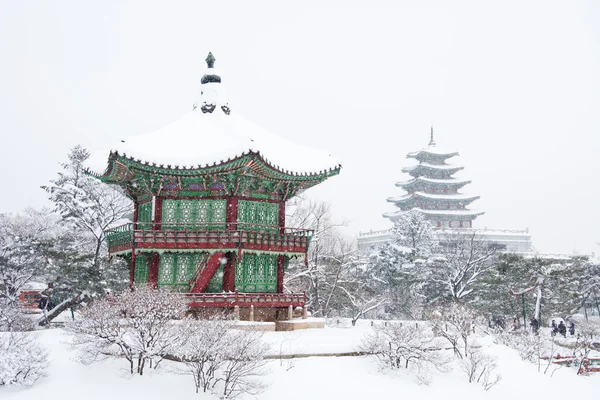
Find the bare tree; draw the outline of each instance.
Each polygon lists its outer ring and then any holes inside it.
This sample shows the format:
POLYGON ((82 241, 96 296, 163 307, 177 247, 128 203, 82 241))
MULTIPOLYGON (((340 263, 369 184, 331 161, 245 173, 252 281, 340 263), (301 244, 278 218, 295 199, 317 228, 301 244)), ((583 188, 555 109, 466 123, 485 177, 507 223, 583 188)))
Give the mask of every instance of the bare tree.
POLYGON ((594 351, 596 352, 600 351, 600 322, 596 319, 577 319, 578 333, 577 341, 573 352, 577 360, 578 373, 583 374, 587 373, 586 368, 589 361, 589 354, 594 351))
POLYGON ((197 394, 201 390, 204 392, 211 391, 218 381, 217 371, 222 367, 225 362, 224 356, 226 352, 226 348, 229 344, 229 340, 226 339, 229 331, 233 326, 233 322, 220 316, 207 320, 187 320, 183 326, 184 334, 187 339, 184 345, 176 349, 175 353, 186 366, 186 373, 193 376, 197 394))
POLYGON ((295 227, 314 230, 308 253, 308 257, 304 265, 299 259, 290 264, 290 268, 286 276, 285 287, 295 291, 306 291, 308 296, 308 305, 312 308, 314 316, 327 316, 338 294, 337 285, 355 252, 354 243, 344 237, 340 230, 346 224, 342 222, 335 222, 332 217, 330 204, 324 202, 306 201, 302 199, 297 199, 296 203, 289 207, 292 212, 287 216, 288 224, 295 227))
POLYGON ((371 333, 367 334, 362 341, 361 350, 377 356, 384 368, 395 369, 407 369, 417 374, 417 378, 424 383, 430 382, 429 374, 431 367, 443 372, 449 370, 450 359, 441 352, 432 331, 422 323, 408 323, 390 322, 385 324, 373 326, 371 333))
POLYGON ((430 320, 433 325, 433 330, 436 335, 444 338, 451 344, 456 355, 460 358, 468 357, 468 350, 470 346, 469 338, 473 332, 478 318, 475 312, 465 305, 456 303, 445 306, 438 307, 432 311, 430 320))
POLYGON ((110 355, 124 358, 129 362, 131 375, 135 373, 142 375, 145 367, 157 368, 166 355, 173 354, 177 347, 182 345, 185 340, 182 329, 174 320, 182 317, 187 308, 185 298, 179 294, 163 290, 156 290, 143 286, 131 292, 127 291, 115 296, 108 296, 95 302, 82 312, 81 318, 68 325, 68 329, 73 333, 73 345, 82 352, 82 362, 94 362, 110 355))
POLYGON ((264 357, 269 348, 267 344, 262 341, 262 332, 251 330, 247 331, 237 330, 232 330, 225 336, 226 340, 225 350, 223 353, 224 363, 218 380, 222 385, 222 397, 228 399, 233 399, 244 393, 254 395, 261 393, 267 386, 261 381, 261 377, 266 374, 265 368, 267 361, 264 357))
POLYGON ((501 376, 496 372, 497 366, 495 358, 485 353, 480 349, 469 347, 465 353, 467 356, 463 359, 461 361, 460 365, 463 372, 467 375, 469 383, 480 383, 486 391, 487 391, 501 380, 501 376))
POLYGON ((439 251, 442 265, 433 270, 431 276, 434 282, 442 287, 446 287, 451 298, 455 301, 460 301, 472 293, 483 274, 490 270, 494 267, 494 258, 500 248, 497 244, 485 240, 475 234, 453 233, 447 232, 440 235, 439 251))
POLYGON ((48 361, 47 352, 38 345, 32 333, 20 332, 10 332, 6 333, 0 333, 0 386, 7 385, 22 385, 27 386, 31 385, 39 378, 46 376, 46 371, 48 367, 48 361))

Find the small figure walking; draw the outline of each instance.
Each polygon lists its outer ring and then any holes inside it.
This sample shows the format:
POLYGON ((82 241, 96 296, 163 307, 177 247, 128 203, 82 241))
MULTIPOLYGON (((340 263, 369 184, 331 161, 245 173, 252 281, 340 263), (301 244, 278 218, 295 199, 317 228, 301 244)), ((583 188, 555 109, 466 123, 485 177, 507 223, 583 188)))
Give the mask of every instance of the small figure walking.
POLYGON ((575 333, 575 325, 573 321, 571 321, 569 327, 569 332, 572 337, 575 333))
POLYGON ((533 332, 533 333, 537 335, 539 330, 539 322, 535 317, 531 317, 530 320, 530 325, 533 332))
POLYGON ((566 339, 566 330, 567 332, 566 325, 565 326, 564 321, 560 321, 560 322, 558 326, 559 333, 565 337, 566 339))
POLYGON ((551 325, 551 336, 554 337, 558 332, 558 327, 555 321, 556 320, 552 320, 551 325))

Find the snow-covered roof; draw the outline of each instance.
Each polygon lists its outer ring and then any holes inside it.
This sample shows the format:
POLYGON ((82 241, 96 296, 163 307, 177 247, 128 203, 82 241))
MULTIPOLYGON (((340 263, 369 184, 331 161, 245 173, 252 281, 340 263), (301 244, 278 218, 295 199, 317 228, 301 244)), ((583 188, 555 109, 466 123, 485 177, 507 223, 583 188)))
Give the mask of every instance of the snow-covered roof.
POLYGON ((434 145, 432 145, 415 152, 411 152, 407 154, 407 158, 420 158, 420 156, 433 156, 442 157, 446 158, 455 156, 459 154, 458 151, 454 150, 443 149, 439 148, 434 145))
POLYGON ((463 169, 464 167, 459 165, 447 164, 438 164, 421 163, 403 168, 401 172, 410 172, 414 171, 418 169, 424 168, 436 170, 450 171, 463 169))
MULTIPOLYGON (((416 207, 412 209, 422 212, 427 215, 435 215, 444 216, 442 215, 451 216, 471 216, 475 217, 484 214, 484 212, 480 212, 469 210, 438 210, 424 209, 416 207)), ((384 217, 393 219, 403 214, 408 211, 399 210, 394 212, 384 214, 384 217)))
POLYGON ((465 179, 442 179, 430 178, 423 176, 419 176, 419 177, 404 181, 400 181, 395 184, 398 187, 403 187, 411 185, 420 181, 428 183, 440 184, 459 185, 464 185, 472 182, 471 180, 465 179))
POLYGON ((21 290, 25 290, 42 291, 48 288, 48 284, 46 283, 30 281, 30 282, 25 283, 20 289, 21 290))
POLYGON ((464 201, 469 200, 476 200, 481 196, 476 196, 464 194, 433 194, 422 192, 414 192, 402 196, 396 197, 391 197, 387 198, 387 202, 402 202, 408 200, 412 198, 418 197, 436 200, 454 200, 458 201, 460 200, 464 201))
POLYGON ((150 163, 192 168, 231 159, 251 151, 259 153, 265 160, 281 169, 296 172, 314 173, 339 166, 339 162, 326 151, 296 144, 275 135, 247 120, 230 109, 220 82, 221 78, 210 66, 202 78, 202 89, 199 99, 195 104, 194 110, 184 115, 178 120, 154 132, 124 138, 107 149, 93 154, 85 165, 93 172, 100 173, 106 169, 109 156, 111 151, 150 163))

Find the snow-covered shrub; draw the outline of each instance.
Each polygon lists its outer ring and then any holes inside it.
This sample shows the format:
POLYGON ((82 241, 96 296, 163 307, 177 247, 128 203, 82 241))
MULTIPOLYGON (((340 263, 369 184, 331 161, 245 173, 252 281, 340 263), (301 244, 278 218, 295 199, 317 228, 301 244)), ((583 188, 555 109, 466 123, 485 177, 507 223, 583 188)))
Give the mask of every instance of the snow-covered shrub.
POLYGON ((19 302, 8 302, 4 299, 0 299, 0 332, 6 332, 10 331, 17 332, 30 331, 34 329, 34 323, 32 319, 26 317, 23 308, 19 302))
POLYGON ((449 305, 438 307, 431 312, 430 317, 430 321, 433 326, 433 331, 436 336, 440 336, 447 340, 451 344, 456 355, 461 358, 466 355, 470 344, 469 339, 470 335, 474 333, 475 325, 481 320, 474 311, 465 305, 457 303, 453 303, 449 305))
POLYGON ((264 356, 269 346, 262 341, 262 333, 257 331, 233 329, 234 322, 220 316, 207 320, 187 320, 183 322, 181 328, 187 340, 174 353, 185 365, 185 373, 193 376, 196 392, 202 391, 217 394, 224 398, 232 399, 243 393, 254 395, 259 393, 263 390, 264 386, 260 379, 266 372, 264 367, 266 363, 264 356))
POLYGON ((185 344, 176 350, 175 355, 186 365, 186 373, 193 376, 196 390, 197 394, 201 388, 203 392, 211 391, 215 385, 218 379, 217 372, 225 362, 224 358, 225 348, 229 343, 226 337, 233 324, 232 321, 219 318, 214 318, 210 320, 188 320, 181 326, 187 339, 185 344))
POLYGON ((521 333, 523 334, 517 333, 503 332, 495 335, 495 342, 504 345, 517 351, 521 359, 536 363, 538 362, 540 357, 542 344, 541 337, 527 332, 521 333))
POLYGON ((23 385, 27 386, 31 385, 39 378, 46 376, 46 370, 48 366, 47 353, 36 343, 32 333, 16 332, 0 332, 0 386, 5 385, 23 385))
POLYGON ((496 371, 497 366, 493 357, 484 353, 481 349, 477 349, 469 346, 466 351, 464 358, 460 360, 460 365, 463 372, 467 375, 469 383, 480 383, 486 391, 488 390, 501 380, 501 376, 496 371))
POLYGON ((585 367, 588 362, 590 353, 593 351, 600 352, 600 321, 596 319, 592 319, 586 320, 582 318, 577 320, 577 341, 573 353, 576 359, 575 367, 577 368, 578 372, 582 374, 586 373, 585 367))
POLYGON ((179 320, 187 310, 187 304, 183 295, 165 290, 155 290, 144 286, 132 291, 127 291, 115 296, 110 295, 93 303, 91 307, 82 311, 80 319, 68 325, 67 329, 74 334, 73 345, 81 350, 83 362, 91 363, 110 355, 126 358, 130 365, 130 372, 142 375, 146 365, 156 369, 165 356, 173 353, 186 340, 179 320))
POLYGON ((265 368, 267 361, 264 357, 269 348, 267 344, 262 341, 262 332, 250 330, 230 330, 226 338, 225 352, 222 354, 225 361, 221 370, 219 380, 221 387, 222 398, 228 399, 232 399, 244 393, 252 395, 256 395, 262 392, 267 386, 259 378, 267 373, 265 368))
POLYGON ((428 383, 429 372, 432 367, 441 371, 447 370, 449 360, 442 352, 439 345, 431 330, 425 327, 423 323, 408 323, 390 322, 386 324, 373 326, 372 331, 363 338, 361 350, 370 354, 376 355, 384 368, 393 369, 406 369, 417 374, 417 376, 422 383, 428 383))

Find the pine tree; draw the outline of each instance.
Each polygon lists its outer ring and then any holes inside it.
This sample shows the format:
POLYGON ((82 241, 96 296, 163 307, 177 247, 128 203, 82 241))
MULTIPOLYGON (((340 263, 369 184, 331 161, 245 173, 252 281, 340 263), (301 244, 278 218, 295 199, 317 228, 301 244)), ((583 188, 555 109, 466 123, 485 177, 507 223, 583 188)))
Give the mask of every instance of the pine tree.
POLYGON ((85 173, 84 165, 90 154, 80 146, 75 146, 68 155, 68 161, 62 164, 63 171, 59 173, 57 179, 50 181, 50 185, 41 187, 48 193, 49 199, 54 203, 56 211, 61 218, 60 223, 66 232, 61 238, 61 253, 57 260, 56 270, 60 271, 58 277, 62 288, 67 291, 78 292, 86 292, 91 295, 102 293, 107 290, 118 290, 127 280, 128 270, 120 263, 111 266, 107 264, 107 250, 104 241, 104 233, 107 228, 126 222, 132 211, 132 202, 126 198, 120 188, 106 185, 85 173))

